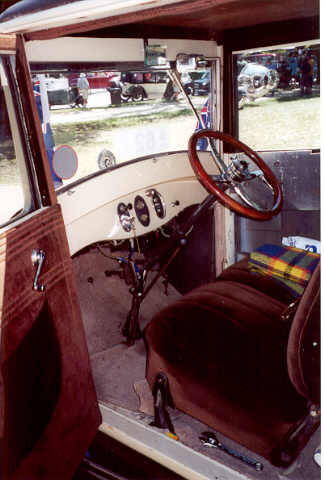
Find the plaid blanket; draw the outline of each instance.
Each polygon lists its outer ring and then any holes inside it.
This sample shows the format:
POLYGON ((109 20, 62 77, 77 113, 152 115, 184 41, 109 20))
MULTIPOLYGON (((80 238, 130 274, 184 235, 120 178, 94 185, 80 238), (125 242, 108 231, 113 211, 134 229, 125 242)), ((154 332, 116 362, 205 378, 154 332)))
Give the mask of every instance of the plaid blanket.
POLYGON ((320 259, 320 255, 315 253, 292 247, 286 247, 269 244, 265 244, 250 254, 249 267, 251 271, 264 275, 270 276, 279 282, 285 287, 289 289, 294 296, 298 297, 303 293, 320 259))

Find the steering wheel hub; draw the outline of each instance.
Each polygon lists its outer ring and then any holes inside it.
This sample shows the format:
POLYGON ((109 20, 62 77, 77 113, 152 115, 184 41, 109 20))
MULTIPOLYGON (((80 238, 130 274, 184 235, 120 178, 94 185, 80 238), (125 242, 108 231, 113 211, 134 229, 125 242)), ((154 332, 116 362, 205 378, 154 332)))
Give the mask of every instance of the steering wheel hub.
POLYGON ((248 164, 244 160, 234 159, 229 165, 226 171, 226 176, 228 180, 239 181, 237 182, 242 181, 250 179, 251 177, 248 167, 248 164))

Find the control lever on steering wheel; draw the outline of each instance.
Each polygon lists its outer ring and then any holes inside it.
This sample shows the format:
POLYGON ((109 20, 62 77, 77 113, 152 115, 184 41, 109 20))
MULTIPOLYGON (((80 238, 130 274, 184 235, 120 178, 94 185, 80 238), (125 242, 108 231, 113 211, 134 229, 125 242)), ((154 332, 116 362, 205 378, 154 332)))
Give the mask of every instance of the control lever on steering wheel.
POLYGON ((196 131, 191 137, 189 141, 189 159, 196 176, 206 189, 211 193, 220 201, 227 206, 238 213, 246 217, 257 220, 268 220, 281 211, 283 201, 281 188, 275 176, 271 170, 258 154, 246 145, 230 135, 209 129, 196 131), (273 197, 273 203, 270 209, 263 208, 245 194, 242 183, 261 176, 263 181, 269 188, 273 197), (213 153, 216 157, 219 163, 220 175, 216 176, 212 176, 208 175, 201 163, 196 148, 198 140, 203 137, 208 138, 212 147, 213 153), (242 152, 260 168, 254 172, 250 172, 247 162, 235 158, 227 167, 214 146, 214 140, 220 140, 235 147, 237 151, 242 152), (243 200, 244 204, 239 202, 225 193, 228 186, 243 200))

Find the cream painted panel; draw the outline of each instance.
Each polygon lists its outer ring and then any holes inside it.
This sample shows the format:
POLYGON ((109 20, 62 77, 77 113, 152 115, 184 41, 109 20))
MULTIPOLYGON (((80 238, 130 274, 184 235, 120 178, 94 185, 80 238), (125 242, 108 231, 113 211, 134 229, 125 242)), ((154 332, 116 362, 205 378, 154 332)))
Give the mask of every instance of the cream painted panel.
MULTIPOLYGON (((135 196, 139 194, 146 198, 146 190, 153 187, 162 194, 166 208, 166 215, 165 219, 159 219, 154 212, 152 205, 148 199, 147 203, 150 210, 151 222, 149 226, 145 228, 136 219, 135 224, 137 236, 154 230, 168 221, 187 206, 201 201, 206 197, 207 193, 197 180, 190 165, 186 152, 167 155, 157 156, 134 163, 89 179, 77 185, 73 185, 65 192, 58 195, 58 200, 61 205, 71 251, 71 255, 90 243, 101 240, 129 238, 134 232, 129 235, 121 228, 117 211, 118 202, 133 203, 135 196), (171 206, 174 201, 180 202, 176 207, 171 206)), ((210 173, 217 173, 217 169, 208 152, 200 152, 205 168, 210 173)), ((131 214, 136 215, 132 209, 131 214)))
POLYGON ((95 242, 107 240, 118 240, 132 238, 154 231, 166 223, 186 207, 196 203, 200 203, 207 195, 206 191, 195 178, 188 180, 182 180, 160 184, 155 186, 156 190, 161 194, 166 203, 166 216, 162 219, 158 218, 150 200, 146 195, 146 189, 138 191, 106 204, 80 217, 71 223, 66 225, 67 234, 71 255, 90 244, 95 242), (134 230, 128 233, 121 226, 117 212, 117 206, 121 202, 134 204, 135 195, 141 195, 145 200, 150 212, 150 223, 146 228, 139 222, 133 209, 129 212, 134 218, 134 230), (180 204, 172 207, 172 202, 177 200, 180 204))
MULTIPOLYGON (((97 38, 75 37, 63 37, 57 39, 38 41, 31 41, 26 43, 26 51, 27 57, 30 62, 71 62, 76 61, 111 62, 144 61, 144 47, 142 38, 133 39, 117 38, 97 38)), ((212 57, 219 56, 220 52, 216 42, 212 41, 160 39, 150 39, 149 44, 165 45, 167 48, 167 60, 175 60, 177 54, 181 52, 188 53, 203 54, 208 57, 212 57)))
MULTIPOLYGON (((155 188, 157 185, 178 179, 194 178, 195 175, 192 169, 186 151, 168 155, 157 155, 147 159, 127 165, 112 171, 109 171, 76 185, 72 184, 69 190, 59 195, 58 200, 62 207, 65 223, 69 224, 81 216, 86 214, 107 203, 146 188, 155 188)), ((217 173, 215 165, 208 152, 202 152, 200 154, 206 163, 205 167, 209 173, 217 173)))
POLYGON ((177 53, 198 54, 202 54, 208 57, 216 57, 221 55, 221 52, 215 41, 192 40, 188 39, 149 39, 149 44, 154 45, 163 45, 167 47, 166 55, 168 60, 175 60, 177 53))
POLYGON ((26 52, 29 62, 71 62, 80 61, 103 62, 144 61, 144 48, 142 39, 119 39, 71 37, 56 38, 58 39, 39 41, 31 41, 26 43, 26 52))

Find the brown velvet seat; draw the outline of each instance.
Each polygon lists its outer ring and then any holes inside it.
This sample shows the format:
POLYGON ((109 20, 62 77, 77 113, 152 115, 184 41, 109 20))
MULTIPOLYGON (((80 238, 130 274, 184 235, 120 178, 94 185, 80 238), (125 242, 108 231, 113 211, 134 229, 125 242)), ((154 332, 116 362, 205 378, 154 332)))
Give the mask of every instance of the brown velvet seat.
POLYGON ((319 295, 320 271, 318 267, 306 289, 295 314, 289 321, 284 321, 281 315, 294 298, 272 279, 259 278, 247 270, 247 262, 243 261, 225 271, 214 283, 197 288, 158 314, 145 329, 147 348, 147 379, 152 389, 157 375, 161 372, 167 375, 173 400, 176 407, 271 461, 274 465, 285 466, 292 462, 317 425, 318 418, 309 414, 310 405, 318 405, 320 396, 319 379, 319 344, 320 328, 319 295), (307 426, 296 439, 288 441, 292 434, 303 420, 307 426))

